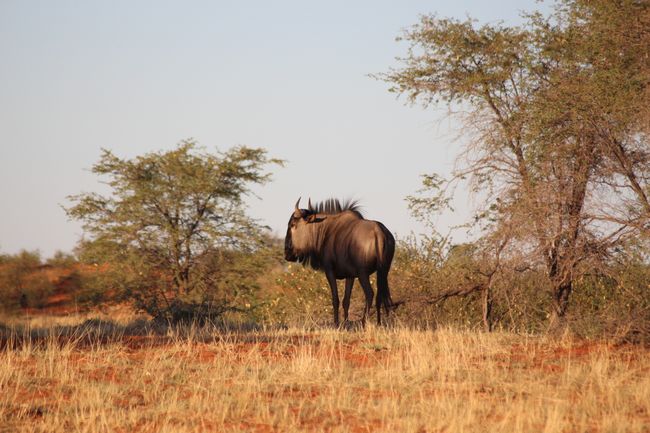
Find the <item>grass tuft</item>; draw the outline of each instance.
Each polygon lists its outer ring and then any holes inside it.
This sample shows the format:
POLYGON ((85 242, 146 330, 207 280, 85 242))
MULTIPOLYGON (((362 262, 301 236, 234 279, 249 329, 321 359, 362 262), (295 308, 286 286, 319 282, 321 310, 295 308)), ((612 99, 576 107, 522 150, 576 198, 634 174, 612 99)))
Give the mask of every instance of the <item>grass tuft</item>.
POLYGON ((155 328, 145 323, 134 324, 91 321, 62 325, 51 324, 43 328, 11 326, 2 329, 3 346, 0 352, 0 432, 203 432, 208 431, 231 432, 397 432, 586 432, 644 432, 650 424, 650 365, 647 348, 576 339, 568 335, 557 339, 497 332, 490 334, 444 329, 434 331, 371 327, 363 332, 313 328, 269 329, 228 329, 220 325, 155 328))

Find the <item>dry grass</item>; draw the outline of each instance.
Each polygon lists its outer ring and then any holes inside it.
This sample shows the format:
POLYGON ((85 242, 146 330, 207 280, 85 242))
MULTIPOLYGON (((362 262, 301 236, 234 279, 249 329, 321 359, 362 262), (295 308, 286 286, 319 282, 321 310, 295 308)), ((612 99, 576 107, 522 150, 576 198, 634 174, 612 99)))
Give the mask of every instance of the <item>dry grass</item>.
POLYGON ((650 424, 650 363, 647 349, 565 339, 556 340, 499 333, 489 334, 448 330, 424 331, 373 328, 358 332, 295 329, 267 332, 228 333, 205 329, 187 329, 160 335, 133 335, 112 329, 112 336, 101 338, 85 329, 65 336, 55 333, 41 341, 14 334, 0 352, 0 430, 44 432, 167 432, 214 431, 291 432, 295 431, 370 432, 638 432, 647 431, 650 424))

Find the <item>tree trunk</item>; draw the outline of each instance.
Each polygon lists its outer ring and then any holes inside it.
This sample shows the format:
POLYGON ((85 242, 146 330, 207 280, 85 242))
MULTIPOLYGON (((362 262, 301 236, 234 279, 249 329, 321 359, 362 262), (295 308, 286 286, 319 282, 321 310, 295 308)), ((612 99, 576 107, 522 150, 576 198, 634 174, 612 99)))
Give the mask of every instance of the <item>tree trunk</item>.
POLYGON ((565 317, 569 299, 572 289, 572 280, 558 283, 554 285, 552 304, 552 308, 549 321, 549 330, 557 330, 562 328, 566 325, 565 321, 565 317))
POLYGON ((492 310, 492 295, 491 291, 490 284, 489 284, 484 287, 483 292, 483 301, 482 305, 483 309, 483 316, 482 316, 484 328, 486 332, 491 332, 492 328, 491 314, 492 310))

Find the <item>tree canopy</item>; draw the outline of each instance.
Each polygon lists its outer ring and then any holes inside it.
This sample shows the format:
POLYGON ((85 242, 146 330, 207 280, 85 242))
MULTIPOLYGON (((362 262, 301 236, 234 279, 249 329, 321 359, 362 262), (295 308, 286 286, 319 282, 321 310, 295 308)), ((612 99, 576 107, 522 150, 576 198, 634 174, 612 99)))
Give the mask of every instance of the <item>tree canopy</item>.
MULTIPOLYGON (((530 13, 522 27, 509 27, 501 24, 477 26, 475 22, 425 16, 402 37, 411 45, 406 57, 401 59, 401 66, 382 76, 393 85, 391 90, 427 105, 442 101, 463 117, 472 140, 460 157, 460 164, 449 183, 470 177, 470 188, 484 197, 477 221, 485 222, 482 239, 493 252, 495 265, 501 266, 526 260, 527 266, 544 267, 552 297, 551 321, 556 322, 564 316, 575 278, 586 272, 606 272, 606 266, 626 243, 646 241, 650 232, 650 149, 648 145, 650 103, 650 2, 634 0, 565 0, 557 3, 550 17, 530 13)), ((433 211, 448 203, 447 189, 436 175, 424 177, 428 195, 412 198, 412 204, 419 213, 433 211)))
POLYGON ((93 173, 106 178, 112 194, 85 193, 69 197, 74 204, 66 209, 69 217, 82 221, 86 232, 91 237, 82 243, 82 251, 87 258, 109 263, 120 276, 124 290, 139 301, 140 306, 155 315, 164 315, 181 302, 208 303, 222 308, 236 300, 237 285, 218 290, 229 258, 244 251, 252 251, 261 247, 264 237, 260 225, 245 213, 244 197, 251 194, 251 185, 268 183, 271 174, 265 171, 270 164, 283 164, 280 160, 269 158, 265 149, 237 146, 225 152, 210 153, 203 150, 192 140, 185 140, 171 151, 150 153, 130 159, 121 159, 106 149, 92 169, 93 173))

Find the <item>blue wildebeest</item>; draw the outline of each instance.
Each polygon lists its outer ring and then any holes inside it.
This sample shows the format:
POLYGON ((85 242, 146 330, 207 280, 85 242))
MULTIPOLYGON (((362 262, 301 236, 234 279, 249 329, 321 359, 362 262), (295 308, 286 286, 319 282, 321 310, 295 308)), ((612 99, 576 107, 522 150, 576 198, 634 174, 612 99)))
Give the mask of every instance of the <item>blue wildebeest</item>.
POLYGON ((377 323, 381 325, 381 306, 388 313, 393 305, 387 279, 395 249, 395 238, 381 222, 364 219, 355 201, 349 201, 342 204, 337 200, 329 199, 313 206, 310 201, 307 209, 299 209, 299 199, 289 220, 285 243, 285 260, 309 265, 314 269, 324 271, 331 289, 334 320, 335 325, 339 327, 339 303, 337 279, 345 279, 345 292, 343 300, 344 319, 347 323, 351 292, 356 277, 359 281, 364 291, 366 301, 362 321, 364 325, 372 306, 373 292, 369 277, 377 271, 377 294, 376 301, 377 323))

